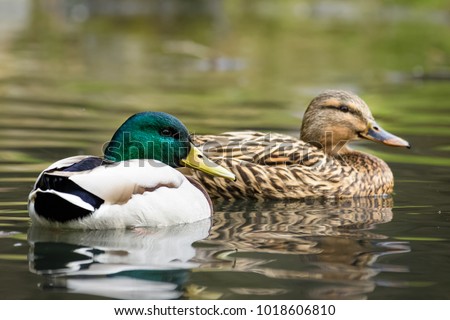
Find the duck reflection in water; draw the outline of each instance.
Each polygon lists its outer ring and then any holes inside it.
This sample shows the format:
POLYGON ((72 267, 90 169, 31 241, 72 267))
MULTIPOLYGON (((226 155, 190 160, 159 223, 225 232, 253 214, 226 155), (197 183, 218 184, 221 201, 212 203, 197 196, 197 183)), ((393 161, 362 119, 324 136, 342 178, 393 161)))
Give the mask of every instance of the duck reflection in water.
POLYGON ((392 198, 358 198, 332 201, 308 200, 303 202, 267 201, 262 202, 242 200, 217 202, 212 225, 210 220, 160 229, 102 230, 92 231, 52 230, 31 228, 29 232, 31 271, 44 276, 43 289, 57 289, 69 292, 124 299, 166 299, 189 298, 217 299, 264 298, 297 299, 363 299, 379 285, 390 285, 388 281, 377 282, 382 272, 409 272, 406 267, 390 264, 382 264, 376 261, 382 256, 410 251, 408 244, 404 242, 393 242, 376 230, 376 225, 392 221, 392 198))
POLYGON ((59 230, 31 227, 28 236, 30 247, 29 261, 30 271, 43 276, 43 280, 40 285, 43 290, 58 290, 66 292, 99 296, 120 299, 177 299, 183 294, 182 289, 190 270, 200 265, 191 261, 196 257, 196 250, 192 245, 195 241, 206 238, 211 225, 210 218, 195 223, 159 228, 146 228, 84 231, 63 229, 59 230))
MULTIPOLYGON (((366 294, 373 291, 378 284, 374 277, 383 272, 408 272, 407 267, 377 263, 378 258, 385 255, 402 253, 411 251, 406 242, 392 242, 385 236, 376 232, 376 225, 391 221, 393 216, 392 207, 392 198, 357 198, 331 201, 312 200, 303 202, 259 202, 239 201, 223 204, 221 210, 215 212, 213 226, 209 238, 199 242, 206 246, 198 252, 204 255, 201 259, 203 272, 222 271, 224 274, 212 273, 210 281, 216 281, 211 289, 221 292, 224 297, 237 298, 244 296, 254 296, 276 295, 285 299, 357 299, 366 298, 366 294), (257 278, 241 277, 234 282, 229 271, 256 274, 257 278)), ((196 278, 200 277, 197 271, 196 278)))

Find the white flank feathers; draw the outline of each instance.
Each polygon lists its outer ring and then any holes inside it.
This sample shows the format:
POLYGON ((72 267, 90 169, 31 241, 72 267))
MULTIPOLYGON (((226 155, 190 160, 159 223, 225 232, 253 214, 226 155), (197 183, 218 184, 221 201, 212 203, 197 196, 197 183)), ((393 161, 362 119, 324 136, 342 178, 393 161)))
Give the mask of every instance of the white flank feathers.
MULTIPOLYGON (((67 176, 79 186, 106 201, 88 217, 63 223, 49 221, 37 215, 34 209, 34 197, 43 190, 33 190, 29 198, 29 210, 33 223, 46 226, 89 229, 105 229, 144 226, 151 227, 167 226, 194 222, 210 217, 211 211, 208 201, 202 191, 193 185, 179 172, 173 168, 155 160, 140 160, 136 159, 98 167, 92 170, 80 172, 61 172, 56 171, 49 174, 67 176)), ((74 204, 86 209, 89 204, 83 202, 79 197, 51 190, 47 191, 58 195, 74 204)), ((79 161, 81 157, 73 157, 59 161, 52 165, 41 174, 45 174, 45 171, 66 166, 75 159, 79 161)))

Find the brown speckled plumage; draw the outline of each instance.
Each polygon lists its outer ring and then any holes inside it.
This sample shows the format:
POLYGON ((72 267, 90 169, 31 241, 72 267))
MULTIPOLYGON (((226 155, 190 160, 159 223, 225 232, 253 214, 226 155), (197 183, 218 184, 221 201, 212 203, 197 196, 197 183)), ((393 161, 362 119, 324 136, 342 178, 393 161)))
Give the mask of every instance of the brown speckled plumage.
POLYGON ((386 132, 378 126, 372 116, 368 107, 359 97, 344 91, 327 91, 313 100, 305 113, 301 134, 302 140, 287 135, 249 131, 239 132, 230 132, 217 136, 193 136, 194 143, 200 146, 208 157, 233 172, 237 178, 235 182, 226 181, 196 171, 191 173, 206 187, 211 196, 230 198, 292 199, 314 197, 351 197, 385 195, 392 193, 394 184, 392 172, 384 161, 372 155, 348 149, 346 145, 348 141, 364 138, 381 142, 388 145, 410 147, 407 142, 386 132))

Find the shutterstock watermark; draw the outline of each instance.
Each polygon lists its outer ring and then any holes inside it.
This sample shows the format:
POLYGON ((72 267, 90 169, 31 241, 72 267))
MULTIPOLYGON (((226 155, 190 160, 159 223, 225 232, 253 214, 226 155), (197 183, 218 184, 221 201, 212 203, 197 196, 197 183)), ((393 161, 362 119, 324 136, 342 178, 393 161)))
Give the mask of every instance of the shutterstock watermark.
MULTIPOLYGON (((295 163, 307 163, 311 158, 316 156, 318 149, 323 150, 324 153, 331 154, 341 161, 345 160, 339 155, 349 141, 345 140, 334 141, 333 132, 326 132, 324 138, 324 142, 313 142, 303 145, 299 148, 299 144, 293 137, 292 141, 280 139, 279 135, 274 135, 270 133, 250 139, 243 138, 240 142, 236 139, 226 139, 210 140, 198 147, 206 156, 210 156, 215 159, 221 158, 230 159, 243 159, 263 165, 289 165, 295 163)), ((162 163, 155 162, 154 165, 158 165, 173 164, 178 165, 177 160, 188 155, 191 141, 195 143, 196 139, 194 133, 189 141, 177 140, 176 142, 162 141, 160 144, 153 141, 144 141, 132 139, 131 134, 125 133, 122 141, 115 140, 111 142, 107 142, 103 144, 102 150, 108 160, 118 162, 127 159, 138 159, 144 161, 150 159, 160 159, 162 163)), ((319 161, 310 166, 319 166, 323 163, 319 161)), ((193 160, 201 162, 201 158, 193 160)))

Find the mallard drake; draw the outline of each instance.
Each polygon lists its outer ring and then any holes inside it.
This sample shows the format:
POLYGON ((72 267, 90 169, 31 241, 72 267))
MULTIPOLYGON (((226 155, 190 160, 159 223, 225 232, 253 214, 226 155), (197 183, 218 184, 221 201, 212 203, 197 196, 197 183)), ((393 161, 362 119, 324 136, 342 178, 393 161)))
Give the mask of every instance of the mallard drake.
POLYGON ((248 131, 240 132, 229 132, 219 135, 194 136, 193 140, 208 157, 236 174, 237 178, 235 182, 227 183, 215 178, 204 175, 199 172, 192 172, 193 176, 203 184, 211 195, 218 197, 233 198, 254 198, 293 199, 313 197, 327 197, 379 196, 392 194, 394 181, 391 170, 384 161, 372 155, 352 150, 348 146, 349 141, 366 139, 397 147, 410 147, 408 142, 382 129, 375 121, 368 106, 361 98, 350 92, 333 90, 324 92, 313 99, 305 112, 301 129, 300 139, 283 134, 248 131))
POLYGON ((193 145, 187 129, 177 118, 162 112, 143 112, 132 116, 122 124, 113 136, 104 153, 104 157, 90 156, 75 156, 55 162, 40 174, 29 196, 28 209, 33 224, 55 227, 94 229, 116 228, 146 226, 165 226, 199 221, 210 216, 212 212, 212 205, 208 194, 198 182, 184 176, 176 168, 186 166, 228 179, 235 179, 232 173, 210 161, 193 145))

